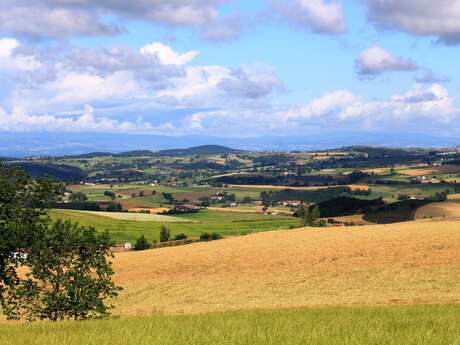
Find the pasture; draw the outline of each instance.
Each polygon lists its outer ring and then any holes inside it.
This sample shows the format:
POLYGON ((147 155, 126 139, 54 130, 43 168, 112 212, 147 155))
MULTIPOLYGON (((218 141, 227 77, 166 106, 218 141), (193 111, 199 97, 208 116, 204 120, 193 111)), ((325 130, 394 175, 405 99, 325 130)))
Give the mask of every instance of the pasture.
POLYGON ((456 202, 440 202, 438 203, 432 203, 428 205, 422 207, 417 210, 415 214, 415 219, 436 218, 460 218, 460 203, 456 202))
POLYGON ((199 238, 202 232, 216 232, 224 236, 234 236, 256 232, 283 229, 300 225, 300 220, 292 217, 247 213, 235 213, 203 210, 195 214, 168 216, 150 214, 91 212, 85 212, 69 210, 53 210, 50 215, 54 219, 61 218, 73 221, 85 226, 92 226, 101 231, 108 230, 116 243, 129 242, 133 243, 143 234, 151 241, 159 239, 159 233, 162 225, 167 225, 173 238, 176 234, 184 233, 190 238, 199 238), (134 219, 125 219, 131 217, 134 219))

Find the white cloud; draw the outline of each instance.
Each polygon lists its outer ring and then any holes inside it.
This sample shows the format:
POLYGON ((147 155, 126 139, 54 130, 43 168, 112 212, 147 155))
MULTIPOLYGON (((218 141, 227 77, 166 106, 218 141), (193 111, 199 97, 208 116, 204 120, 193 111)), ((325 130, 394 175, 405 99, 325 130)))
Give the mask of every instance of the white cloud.
POLYGON ((397 125, 403 124, 407 126, 416 127, 424 123, 444 123, 452 121, 457 117, 459 110, 454 107, 452 98, 444 87, 438 84, 434 84, 425 89, 417 83, 412 89, 401 95, 394 95, 386 100, 365 100, 346 90, 340 90, 324 95, 302 107, 281 111, 278 115, 283 126, 290 125, 294 127, 308 124, 325 125, 331 128, 346 128, 351 125, 354 129, 365 127, 380 128, 387 131, 397 125))
POLYGON ((185 71, 185 76, 182 78, 174 78, 172 81, 173 87, 163 90, 158 91, 158 97, 171 97, 180 100, 182 99, 195 97, 199 96, 207 98, 212 98, 214 95, 220 82, 231 74, 231 70, 221 66, 213 65, 215 66, 207 66, 187 67, 185 71))
POLYGON ((50 100, 51 104, 55 103, 60 104, 72 104, 76 105, 84 103, 89 103, 95 101, 103 101, 107 102, 114 100, 142 97, 146 91, 138 84, 131 72, 120 71, 105 77, 95 75, 83 74, 72 72, 64 74, 55 81, 48 85, 49 90, 53 92, 56 96, 50 100))
POLYGON ((339 113, 338 117, 343 120, 360 119, 366 119, 366 121, 376 123, 383 122, 391 125, 395 121, 402 122, 426 120, 436 122, 447 122, 457 116, 458 110, 453 107, 453 99, 449 95, 447 90, 442 85, 434 84, 427 89, 423 89, 420 85, 416 85, 413 89, 402 95, 394 95, 389 100, 377 101, 359 101, 346 107, 339 113))
POLYGON ((14 108, 10 114, 0 107, 0 131, 25 132, 47 131, 80 132, 111 132, 124 133, 128 132, 135 133, 161 133, 165 130, 171 130, 175 127, 170 123, 165 123, 159 126, 154 126, 150 123, 144 122, 140 119, 134 122, 114 120, 103 116, 96 116, 92 107, 87 105, 77 116, 69 117, 59 117, 47 114, 41 115, 30 115, 22 108, 14 108))
POLYGON ((355 63, 358 73, 362 75, 376 75, 393 71, 412 71, 417 69, 417 65, 413 61, 395 56, 386 50, 378 46, 375 46, 364 50, 356 60, 355 63))
POLYGON ((337 113, 348 106, 357 102, 357 98, 350 92, 346 90, 339 90, 324 95, 306 105, 290 110, 283 114, 283 118, 288 120, 297 118, 308 119, 319 117, 321 118, 328 115, 337 113))
POLYGON ((340 34, 347 31, 347 25, 346 25, 341 3, 337 1, 317 0, 292 0, 288 1, 282 0, 270 0, 269 3, 273 12, 282 19, 293 24, 310 30, 317 33, 330 34, 340 34))
POLYGON ((9 38, 0 39, 0 73, 10 73, 16 71, 26 72, 30 72, 36 70, 40 67, 40 64, 34 56, 26 56, 15 52, 20 46, 20 42, 15 39, 9 38))
POLYGON ((79 35, 111 35, 123 32, 124 28, 122 24, 129 20, 139 20, 171 26, 201 27, 220 20, 219 9, 228 0, 176 0, 172 1, 156 0, 80 0, 76 1, 58 0, 16 0, 12 1, 0 1, 0 33, 35 37, 50 37, 55 38, 79 35), (111 17, 112 21, 108 22, 107 18, 111 17))
POLYGON ((440 41, 449 44, 460 44, 460 2, 456 0, 385 0, 362 0, 366 6, 370 20, 377 26, 384 29, 398 30, 419 36, 434 36, 440 41))
POLYGON ((265 97, 283 88, 283 85, 279 78, 272 71, 254 71, 249 68, 243 66, 231 72, 231 74, 221 80, 218 86, 221 89, 231 96, 239 98, 257 99, 265 97))
POLYGON ((194 50, 186 52, 181 54, 176 52, 169 47, 159 42, 156 42, 146 45, 141 48, 141 54, 146 55, 153 55, 157 57, 161 64, 166 65, 175 65, 180 66, 188 63, 198 56, 199 52, 194 50))

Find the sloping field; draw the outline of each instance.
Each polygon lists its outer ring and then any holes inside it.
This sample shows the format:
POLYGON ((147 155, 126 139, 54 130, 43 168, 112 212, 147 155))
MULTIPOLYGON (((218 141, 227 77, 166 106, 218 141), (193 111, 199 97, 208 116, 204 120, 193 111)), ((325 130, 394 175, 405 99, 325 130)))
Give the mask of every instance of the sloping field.
POLYGON ((155 214, 141 213, 116 212, 110 212, 88 211, 73 211, 80 213, 96 215, 97 216, 110 218, 120 220, 132 220, 136 221, 159 222, 188 222, 189 220, 182 218, 175 217, 155 214))
POLYGON ((309 306, 460 303, 460 222, 450 221, 419 221, 408 223, 347 228, 288 230, 263 233, 180 247, 117 254, 115 259, 116 281, 125 288, 116 304, 116 313, 126 315, 147 315, 153 313, 192 313, 228 310, 309 306))
MULTIPOLYGON (((338 217, 332 217, 335 221, 349 223, 353 223, 357 225, 370 225, 374 224, 363 219, 363 215, 361 214, 357 214, 359 215, 342 216, 338 217)), ((328 218, 324 219, 327 220, 328 218)))
POLYGON ((422 207, 417 210, 415 214, 415 219, 434 218, 442 218, 440 217, 453 218, 460 217, 460 203, 456 202, 440 202, 438 203, 432 203, 422 207))
POLYGON ((437 171, 438 170, 430 169, 409 169, 405 170, 397 171, 401 174, 412 176, 416 176, 431 175, 436 173, 437 171))
MULTIPOLYGON (((335 186, 314 186, 298 187, 290 186, 270 185, 229 185, 230 188, 235 187, 240 188, 255 189, 278 190, 292 189, 293 190, 315 190, 329 188, 335 186)), ((353 190, 369 190, 370 187, 366 185, 346 185, 353 190)))

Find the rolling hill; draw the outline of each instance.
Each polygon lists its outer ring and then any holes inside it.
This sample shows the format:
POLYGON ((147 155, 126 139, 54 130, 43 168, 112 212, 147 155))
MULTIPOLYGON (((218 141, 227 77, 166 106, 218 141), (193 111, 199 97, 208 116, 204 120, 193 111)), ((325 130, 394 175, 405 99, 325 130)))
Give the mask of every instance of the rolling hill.
POLYGON ((193 155, 207 155, 222 154, 241 153, 246 151, 233 149, 225 146, 215 145, 201 145, 203 146, 198 146, 185 149, 175 149, 158 151, 160 155, 174 156, 193 155))
POLYGON ((408 223, 356 227, 352 228, 318 229, 307 228, 298 230, 275 231, 180 247, 117 254, 114 261, 115 280, 125 288, 116 304, 116 315, 149 315, 153 313, 177 314, 250 309, 270 309, 292 307, 456 303, 460 303, 460 286, 457 281, 460 274, 460 221, 417 221, 408 223))
POLYGON ((79 168, 66 165, 58 165, 41 163, 29 162, 20 162, 12 164, 22 169, 28 174, 34 178, 40 178, 45 176, 49 176, 57 180, 75 181, 79 181, 85 178, 85 173, 79 168))

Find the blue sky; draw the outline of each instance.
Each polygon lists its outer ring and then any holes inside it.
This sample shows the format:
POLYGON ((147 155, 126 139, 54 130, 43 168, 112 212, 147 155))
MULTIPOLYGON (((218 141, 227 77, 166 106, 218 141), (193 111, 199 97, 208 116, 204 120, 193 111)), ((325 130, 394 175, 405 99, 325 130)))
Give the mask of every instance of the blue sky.
POLYGON ((0 2, 0 132, 58 132, 166 134, 178 136, 194 134, 220 136, 307 135, 316 131, 362 133, 403 131, 459 136, 459 72, 456 66, 460 50, 460 0, 410 0, 402 2, 395 0, 189 0, 167 1, 154 0, 110 1, 17 0, 14 4, 0 2))

